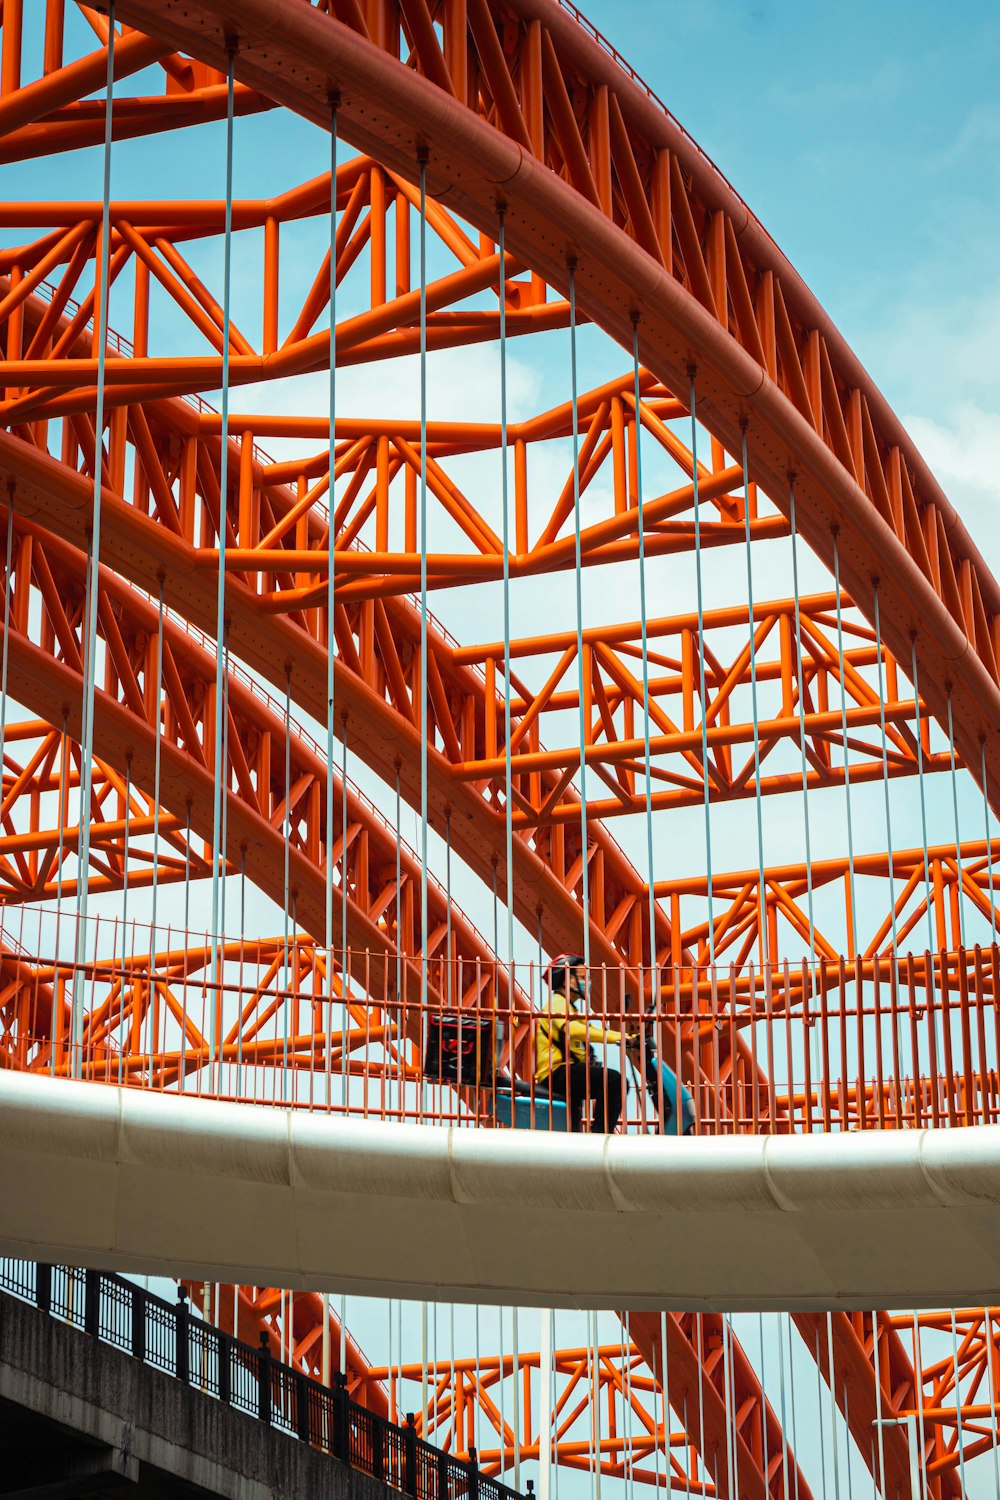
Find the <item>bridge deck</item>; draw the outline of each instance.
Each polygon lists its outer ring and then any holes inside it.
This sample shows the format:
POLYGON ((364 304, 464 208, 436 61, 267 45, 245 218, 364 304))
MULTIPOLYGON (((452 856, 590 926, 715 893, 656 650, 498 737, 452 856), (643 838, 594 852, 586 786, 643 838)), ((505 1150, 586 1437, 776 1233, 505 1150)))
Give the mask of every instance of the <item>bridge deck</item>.
POLYGON ((0 1253, 145 1272, 358 1293, 559 1306, 737 1310, 955 1306, 1000 1298, 1000 1126, 757 1138, 555 1137, 523 1132, 382 1124, 0 1073, 0 1253))

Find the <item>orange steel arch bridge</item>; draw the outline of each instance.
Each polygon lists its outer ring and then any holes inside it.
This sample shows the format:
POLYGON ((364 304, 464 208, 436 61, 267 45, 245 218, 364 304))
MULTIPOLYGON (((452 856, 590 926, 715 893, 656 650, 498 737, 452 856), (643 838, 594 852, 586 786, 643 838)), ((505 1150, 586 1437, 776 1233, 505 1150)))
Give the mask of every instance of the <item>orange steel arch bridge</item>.
MULTIPOLYGON (((731 185, 643 82, 567 0, 121 0, 114 7, 4 0, 0 28, 0 155, 14 188, 0 208, 0 519, 3 574, 0 1065, 97 1082, 489 1128, 496 1097, 420 1078, 428 1022, 444 1008, 494 1028, 506 1067, 528 1079, 543 963, 561 950, 587 953, 595 1010, 627 1018, 643 1008, 694 1097, 697 1133, 949 1127, 1000 1120, 995 814, 1000 808, 1000 586, 899 422, 823 310, 731 185)), ((705 1495, 807 1498, 821 1491, 768 1363, 719 1314, 621 1313, 620 1337, 504 1349, 488 1331, 468 1356, 396 1348, 373 1363, 322 1295, 196 1286, 197 1305, 322 1376, 339 1360, 357 1400, 398 1413, 406 1383, 419 1382, 422 1431, 500 1472, 535 1462, 705 1495)), ((911 1439, 929 1496, 967 1494, 966 1467, 997 1462, 1000 1308, 794 1317, 797 1332, 880 1495, 911 1497, 911 1439)), ((640 1088, 627 1101, 624 1129, 655 1128, 640 1088)))

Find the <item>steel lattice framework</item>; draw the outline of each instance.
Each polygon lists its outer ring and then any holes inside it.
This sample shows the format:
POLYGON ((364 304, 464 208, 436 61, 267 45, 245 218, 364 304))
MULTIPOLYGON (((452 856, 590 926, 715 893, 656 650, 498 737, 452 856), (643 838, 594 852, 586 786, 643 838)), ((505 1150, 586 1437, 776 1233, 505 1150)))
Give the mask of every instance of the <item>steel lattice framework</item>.
MULTIPOLYGON (((232 200, 231 224, 256 292, 232 317, 213 256, 227 221, 222 198, 109 200, 91 199, 0 204, 0 516, 6 543, 0 864, 0 1063, 165 1089, 198 1085, 256 1097, 261 1076, 309 1079, 289 1102, 312 1106, 316 1076, 340 1074, 374 1112, 418 1086, 422 984, 429 1004, 505 1015, 510 1066, 523 1069, 537 973, 507 965, 451 894, 451 854, 495 896, 511 884, 514 917, 543 954, 582 946, 619 987, 668 1001, 660 1031, 701 1081, 712 1129, 795 1129, 799 1114, 855 1129, 1000 1118, 997 950, 973 948, 969 930, 994 943, 996 841, 986 838, 810 857, 707 874, 674 856, 652 881, 611 830, 650 813, 667 838, 687 809, 772 808, 883 783, 957 770, 1000 812, 1000 587, 898 421, 795 271, 702 150, 570 3, 526 0, 117 0, 112 140, 173 141, 227 115, 231 60, 235 116, 286 111, 361 153, 270 198, 232 200), (509 422, 348 410, 331 425, 300 392, 311 375, 379 370, 416 355, 495 354, 501 334, 528 363, 572 323, 604 337, 601 376, 570 402, 567 382, 509 422), (536 628, 537 609, 505 640, 457 639, 414 598, 424 580, 442 614, 507 577, 521 600, 571 577, 632 577, 643 563, 735 569, 801 541, 823 577, 806 590, 695 609, 660 589, 644 621, 614 598, 580 631, 536 628), (756 1043, 760 1018, 861 1019, 872 988, 910 1028, 952 1006, 970 1037, 960 1059, 930 1050, 870 1074, 847 1052, 798 1090, 756 1043), (224 869, 285 913, 284 936, 192 937, 188 892, 212 874, 216 723, 220 721, 224 869), (83 885, 96 897, 186 894, 175 940, 127 941, 127 907, 110 923, 111 954, 67 960, 57 925, 83 885), (401 813, 424 800, 449 873, 429 872, 421 921, 422 855, 402 838, 401 813), (317 729, 328 717, 339 745, 380 789, 374 800, 329 766, 317 729), (88 663, 86 615, 97 487, 101 501, 96 659, 88 663), (482 475, 510 470, 509 547, 482 475), (430 272, 414 274, 424 166, 430 272), (97 679, 90 760, 82 715, 88 670, 97 679), (88 867, 79 861, 84 770, 90 787, 88 867), (225 549, 225 635, 217 635, 216 598, 225 549), (330 279, 350 292, 330 330, 330 279), (77 1059, 70 1013, 87 979, 77 1059), (226 366, 229 420, 204 398, 220 390, 226 366), (333 245, 308 237, 335 212, 333 245), (261 391, 296 390, 287 410, 261 391)), ((554 1450, 558 1463, 707 1494, 810 1499, 809 1486, 756 1365, 719 1316, 624 1314, 621 1346, 555 1351, 554 1450)), ((983 1309, 905 1319, 880 1313, 794 1319, 859 1449, 890 1495, 911 1495, 906 1431, 874 1421, 920 1413, 922 1458, 935 1500, 961 1495, 961 1463, 997 1445, 998 1319, 983 1309), (937 1335, 955 1330, 956 1355, 942 1359, 937 1335)), ((88 4, 4 2, 0 30, 0 161, 43 163, 104 140, 110 21, 88 4)), ((422 1429, 499 1471, 539 1453, 540 1354, 532 1350, 433 1363, 422 1429)), ((243 1337, 264 1332, 313 1374, 342 1351, 354 1395, 387 1412, 422 1365, 373 1365, 318 1296, 221 1288, 216 1314, 243 1337)))

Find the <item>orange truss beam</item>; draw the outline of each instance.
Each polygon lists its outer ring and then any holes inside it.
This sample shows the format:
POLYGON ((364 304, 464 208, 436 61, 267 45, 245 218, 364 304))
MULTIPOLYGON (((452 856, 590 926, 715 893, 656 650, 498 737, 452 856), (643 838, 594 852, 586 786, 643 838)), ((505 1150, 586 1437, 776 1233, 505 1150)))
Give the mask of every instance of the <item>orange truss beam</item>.
MULTIPOLYGON (((112 573, 102 568, 99 631, 105 660, 95 726, 120 779, 129 765, 136 784, 148 794, 153 790, 156 723, 159 717, 164 806, 178 819, 190 807, 190 827, 202 840, 211 840, 215 662, 201 640, 167 616, 163 628, 163 702, 159 712, 154 701, 157 608, 112 573)), ((399 850, 403 886, 396 886, 397 835, 355 789, 349 788, 345 809, 339 781, 335 783, 335 847, 326 852, 326 762, 322 751, 295 726, 290 726, 290 895, 297 920, 316 934, 325 931, 324 862, 329 856, 348 889, 348 926, 341 931, 339 889, 334 905, 336 942, 357 952, 362 980, 364 952, 382 956, 388 987, 395 989, 397 947, 405 955, 404 972, 420 987, 408 959, 420 952, 419 863, 405 844, 399 850)), ((28 523, 18 526, 12 589, 9 678, 11 695, 49 720, 61 720, 70 734, 78 733, 82 701, 81 640, 85 558, 73 548, 28 523), (40 622, 37 642, 29 637, 36 612, 40 622)), ((257 886, 284 904, 285 726, 277 705, 248 679, 229 674, 225 777, 228 800, 229 860, 238 869, 245 858, 257 886)), ((462 953, 469 983, 492 994, 495 981, 506 1005, 506 980, 498 979, 494 955, 463 914, 432 880, 427 959, 438 960, 443 975, 462 953), (450 927, 452 953, 443 947, 450 927)))
MULTIPOLYGON (((443 9, 444 56, 475 56, 478 66, 461 87, 418 49, 403 61, 398 19, 370 29, 358 7, 338 18, 297 0, 283 0, 278 32, 272 0, 248 0, 232 15, 226 0, 205 0, 196 19, 180 5, 122 0, 126 17, 217 65, 232 25, 239 30, 238 76, 305 117, 327 127, 331 86, 341 95, 340 129, 397 174, 413 181, 419 145, 430 150, 430 190, 444 168, 454 208, 487 235, 495 230, 498 198, 507 204, 509 250, 563 291, 573 261, 580 309, 628 347, 639 287, 643 362, 672 389, 684 393, 692 367, 715 434, 730 451, 739 451, 741 422, 748 419, 753 472, 780 506, 787 505, 788 473, 794 468, 802 531, 828 564, 839 535, 842 577, 853 597, 864 599, 874 575, 881 580, 883 624, 888 647, 904 660, 915 632, 928 704, 942 720, 951 696, 960 748, 968 764, 978 766, 980 729, 1000 710, 1000 592, 967 533, 881 397, 816 303, 740 200, 680 129, 555 0, 524 0, 507 8, 499 39, 487 4, 443 9)), ((1000 748, 987 743, 991 786, 1000 786, 1000 748)))
MULTIPOLYGON (((964 941, 962 903, 1000 930, 1000 911, 995 903, 1000 882, 1000 841, 971 841, 907 850, 854 856, 854 879, 862 888, 862 899, 852 904, 851 864, 846 856, 764 868, 763 934, 760 871, 756 869, 712 873, 715 953, 720 964, 767 961, 774 964, 809 951, 810 932, 807 894, 811 886, 814 896, 832 889, 838 896, 833 916, 838 930, 844 922, 848 936, 848 959, 855 957, 851 943, 852 911, 861 928, 858 955, 870 969, 872 959, 927 947, 927 914, 929 903, 935 950, 959 949, 964 941), (794 955, 778 925, 783 922, 798 937, 794 955), (878 897, 872 901, 872 881, 878 881, 878 897)), ((708 921, 702 917, 708 886, 706 877, 683 877, 655 882, 656 897, 668 904, 679 966, 683 949, 695 954, 697 964, 708 964, 708 921), (698 908, 699 918, 684 920, 684 900, 698 908)), ((841 948, 824 930, 831 920, 829 903, 813 927, 816 956, 836 963, 841 948)))

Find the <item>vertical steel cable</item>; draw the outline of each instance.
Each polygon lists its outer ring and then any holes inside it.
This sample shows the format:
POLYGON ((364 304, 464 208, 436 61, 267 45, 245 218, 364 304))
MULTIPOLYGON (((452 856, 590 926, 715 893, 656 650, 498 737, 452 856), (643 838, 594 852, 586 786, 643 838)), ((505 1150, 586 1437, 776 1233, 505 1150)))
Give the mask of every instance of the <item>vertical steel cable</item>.
POLYGON ((326 685, 327 711, 326 736, 326 862, 324 876, 326 961, 327 965, 327 1007, 326 1070, 327 1104, 331 1104, 332 1084, 333 1017, 335 994, 334 974, 333 891, 334 800, 334 702, 336 502, 335 491, 336 395, 337 208, 338 99, 330 100, 330 283, 329 288, 330 312, 328 404, 329 428, 329 465, 326 611, 327 615, 327 662, 326 685))
POLYGON ((918 784, 920 801, 925 883, 926 909, 928 937, 928 950, 933 951, 935 944, 932 909, 932 901, 930 877, 930 864, 927 823, 923 748, 918 669, 915 640, 915 635, 911 639, 911 673, 914 695, 918 760, 918 784))
MULTIPOLYGON (((883 767, 883 788, 888 859, 893 965, 894 974, 898 956, 898 941, 894 886, 894 854, 892 834, 890 790, 889 784, 887 731, 886 724, 882 642, 880 625, 879 580, 875 579, 873 583, 874 617, 878 678, 878 688, 883 767)), ((895 1005, 894 1026, 899 1057, 904 1055, 904 1034, 902 1016, 895 1005)), ((895 985, 891 993, 895 995, 895 985)))
MULTIPOLYGON (((916 722, 916 734, 918 757, 918 782, 921 816, 928 951, 933 954, 935 946, 929 848, 927 826, 925 775, 923 747, 923 729, 921 716, 916 639, 915 633, 911 638, 911 660, 916 722)), ((943 1058, 943 1033, 944 1025, 940 1007, 934 1005, 934 1033, 938 1059, 943 1058)), ((929 992, 928 1000, 933 1004, 934 972, 931 963, 927 977, 929 992)), ((931 1087, 937 1092, 938 1082, 936 1078, 931 1081, 931 1087)))
POLYGON ((515 1401, 514 1440, 514 1489, 520 1491, 521 1440, 520 1431, 519 1363, 519 1308, 515 1305, 511 1307, 512 1319, 512 1366, 514 1374, 515 1401))
MULTIPOLYGON (((879 1354, 878 1311, 874 1310, 872 1314, 873 1328, 873 1363, 875 1379, 876 1413, 876 1431, 877 1435, 880 1489, 884 1494, 885 1480, 884 1425, 882 1418, 882 1384, 879 1354)), ((917 1496, 912 1500, 918 1500, 917 1496)))
POLYGON ((738 1493, 735 1466, 734 1433, 736 1415, 732 1384, 732 1352, 731 1348, 732 1330, 729 1318, 724 1312, 721 1317, 724 1394, 724 1415, 726 1434, 727 1494, 735 1497, 738 1493))
MULTIPOLYGON (((645 541, 644 534, 642 454, 642 426, 640 418, 640 378, 638 328, 638 314, 633 314, 633 394, 635 410, 636 476, 636 519, 638 546, 643 703, 646 839, 648 898, 649 947, 653 1008, 658 1016, 660 1008, 660 974, 656 942, 656 914, 652 809, 650 700, 645 541)), ((677 1111, 677 1124, 681 1129, 681 1112, 677 1111)))
POLYGON ((594 1478, 594 1500, 601 1500, 601 1391, 600 1387, 601 1365, 599 1347, 599 1328, 598 1315, 595 1310, 591 1315, 591 1322, 593 1357, 593 1392, 594 1412, 593 1435, 595 1461, 594 1478))
MULTIPOLYGON (((684 1435, 688 1440, 685 1446, 685 1500, 691 1500, 691 1445, 688 1436, 688 1400, 686 1392, 683 1397, 683 1409, 682 1416, 684 1435)), ((669 1466, 668 1469, 668 1494, 670 1489, 669 1478, 669 1466)))
MULTIPOLYGON (((164 576, 161 571, 159 575, 156 663, 154 697, 155 727, 154 759, 152 896, 151 903, 151 952, 156 948, 157 899, 158 895, 158 863, 160 824, 162 709, 161 705, 164 619, 164 576)), ((151 1075, 153 1063, 153 1039, 151 1035, 149 1051, 149 1066, 151 1075)), ((128 839, 126 831, 126 863, 128 839)))
POLYGON ((341 1066, 343 1101, 345 1112, 348 1105, 349 1084, 348 1049, 351 1025, 351 988, 349 968, 348 933, 348 774, 347 714, 342 716, 342 764, 341 768, 342 796, 342 843, 340 896, 341 900, 341 979, 343 1002, 343 1031, 341 1051, 341 1066))
POLYGON ((428 1304, 425 1298, 421 1303, 421 1407, 423 1415, 423 1437, 427 1441, 429 1425, 428 1394, 428 1304))
POLYGON ((396 1023, 396 1041, 398 1064, 397 1079, 399 1119, 404 1118, 404 1072, 406 1015, 402 1005, 403 995, 401 916, 402 895, 401 890, 401 768, 398 760, 395 767, 396 815, 395 866, 396 888, 396 996, 397 1000, 396 1023))
POLYGON ((758 1328, 760 1351, 761 1425, 763 1456, 763 1472, 766 1477, 769 1471, 769 1460, 767 1422, 767 1402, 765 1384, 765 1354, 763 1313, 758 1313, 758 1328))
POLYGON ((784 1500, 790 1500, 789 1485, 788 1440, 786 1409, 786 1397, 784 1343, 782 1332, 781 1313, 776 1319, 777 1342, 779 1366, 779 1391, 782 1445, 782 1468, 784 1500))
POLYGON ((242 988, 244 968, 244 945, 246 929, 246 844, 242 843, 241 849, 240 894, 240 914, 239 931, 240 935, 239 988, 236 1004, 237 1038, 236 1071, 234 1094, 238 1099, 241 1095, 243 1072, 243 1053, 242 988))
MULTIPOLYGON (((187 798, 186 805, 185 857, 184 870, 184 933, 183 942, 186 950, 189 940, 191 851, 191 799, 187 798)), ((183 993, 179 1066, 178 1073, 178 1089, 181 1094, 185 1093, 188 1005, 188 985, 185 978, 183 993)))
MULTIPOLYGON (((103 434, 105 405, 106 349, 108 336, 110 283, 110 203, 115 45, 116 39, 115 0, 108 0, 108 57, 107 62, 100 262, 96 272, 100 309, 97 325, 97 375, 96 382, 93 515, 88 561, 85 620, 86 624, 83 659, 84 673, 83 693, 78 862, 78 918, 75 948, 76 977, 82 974, 89 893, 90 818, 93 765, 93 722, 95 698, 103 469, 103 434)), ((82 1036, 82 986, 74 976, 70 1034, 70 1076, 79 1077, 83 1068, 78 1046, 82 1036)))
POLYGON ((707 1474, 708 1470, 705 1435, 704 1402, 705 1354, 704 1343, 703 1314, 699 1312, 696 1316, 698 1367, 698 1429, 702 1452, 702 1464, 707 1474))
MULTIPOLYGON (((2 814, 3 792, 3 778, 5 758, 5 740, 8 693, 9 642, 13 532, 13 501, 14 487, 12 482, 9 486, 4 585, 2 665, 0 669, 0 814, 2 814)), ((64 822, 60 798, 60 828, 64 822)), ((65 760, 65 744, 62 749, 62 759, 65 760)))
POLYGON ((820 1470, 823 1479, 824 1493, 824 1500, 827 1494, 826 1483, 826 1465, 822 1389, 822 1372, 820 1356, 820 1335, 817 1327, 814 1351, 814 1359, 817 1384, 816 1388, 817 1398, 817 1424, 819 1440, 820 1470))
POLYGON ((805 691, 797 549, 797 535, 794 478, 789 476, 789 517, 792 551, 793 592, 798 685, 801 773, 803 801, 804 835, 807 893, 807 908, 809 931, 810 963, 814 965, 816 961, 814 901, 806 746, 807 740, 805 706, 805 691))
POLYGON ((843 744, 846 818, 848 853, 849 882, 851 906, 850 937, 852 954, 857 953, 857 912, 849 757, 843 632, 838 537, 837 528, 833 533, 833 554, 839 667, 841 683, 841 721, 843 744))
MULTIPOLYGON (((123 856, 122 946, 121 991, 121 1031, 124 1038, 125 1006, 125 972, 127 964, 127 937, 129 882, 129 870, 128 849, 130 829, 130 791, 132 758, 129 754, 126 758, 125 789, 124 803, 125 807, 123 856)), ((118 1085, 121 1086, 123 1079, 124 1047, 120 1044, 118 1062, 118 1085)), ((152 1077, 152 1047, 150 1047, 149 1076, 152 1077)), ((152 952, 154 944, 152 940, 150 946, 152 952)))
MULTIPOLYGON (((669 1366, 666 1321, 667 1313, 661 1309, 660 1320, 661 1346, 661 1386, 664 1439, 665 1470, 664 1485, 669 1494, 672 1487, 671 1474, 669 1377, 669 1366)), ((659 1444, 655 1449, 657 1458, 655 1488, 659 1490, 659 1444)), ((655 1430, 655 1393, 654 1395, 654 1434, 655 1430)))
MULTIPOLYGON (((454 994, 452 944, 451 843, 451 808, 447 807, 445 817, 445 884, 446 906, 446 983, 445 990, 447 1003, 460 1006, 461 996, 456 1001, 454 994)), ((461 1029, 459 1035, 459 1053, 461 1056, 461 1029)), ((461 1028, 461 1015, 459 1011, 459 1027, 461 1028)))
MULTIPOLYGON (((790 1314, 785 1313, 787 1337, 789 1380, 792 1434, 792 1450, 794 1454, 798 1450, 797 1435, 796 1393, 796 1384, 794 1374, 794 1364, 792 1350, 792 1323, 790 1314)), ((795 1494, 796 1500, 800 1500, 799 1470, 796 1463, 795 1474, 795 1494)))
POLYGON ((919 1467, 923 1469, 923 1484, 924 1500, 926 1500, 928 1487, 923 1381, 923 1367, 919 1320, 919 1315, 914 1312, 913 1323, 914 1369, 916 1380, 917 1410, 918 1450, 919 1467))
POLYGON ((428 452, 427 425, 427 363, 426 194, 427 150, 422 147, 419 157, 419 372, 420 466, 419 504, 420 526, 420 723, 421 915, 421 976, 420 995, 421 1057, 426 1052, 428 989, 428 770, 429 713, 427 676, 428 664, 427 470, 428 452))
MULTIPOLYGON (((226 855, 221 845, 223 810, 226 789, 223 784, 223 753, 225 667, 223 647, 225 632, 225 587, 228 499, 229 441, 228 429, 230 368, 234 113, 234 73, 235 43, 227 41, 226 183, 223 274, 223 315, 218 574, 216 620, 217 663, 215 686, 215 754, 213 807, 212 882, 212 929, 215 948, 214 978, 220 994, 223 975, 223 936, 220 931, 221 861, 226 855)), ((213 1005, 209 1019, 209 1057, 210 1079, 214 1080, 219 1039, 216 1034, 217 1005, 213 1005)))
MULTIPOLYGON (((623 1390, 625 1441, 624 1449, 628 1500, 634 1500, 635 1488, 633 1430, 632 1379, 632 1343, 630 1325, 630 1313, 625 1311, 622 1322, 625 1363, 623 1374, 623 1390)), ((655 1384, 653 1400, 655 1428, 655 1384)))
POLYGON ((162 683, 164 624, 164 574, 159 574, 156 664, 154 696, 155 726, 156 736, 154 750, 154 787, 153 798, 154 806, 152 896, 151 907, 151 925, 155 935, 157 911, 158 883, 158 853, 160 822, 161 777, 162 683))
POLYGON ((588 976, 590 967, 588 824, 586 778, 586 740, 589 727, 586 722, 582 584, 582 552, 580 507, 579 428, 577 361, 577 331, 575 278, 576 262, 571 259, 569 267, 572 467, 573 474, 575 587, 579 706, 580 776, 581 887, 583 926, 583 955, 588 976))
POLYGON ((695 373, 693 367, 689 372, 689 404, 691 420, 691 443, 698 637, 699 641, 699 688, 701 703, 701 746, 703 765, 708 924, 709 963, 712 982, 714 987, 715 963, 714 900, 711 844, 711 785, 708 744, 708 707, 704 620, 704 607, 697 437, 695 373))
POLYGON ((287 1100, 290 1002, 289 997, 291 967, 290 960, 290 931, 289 922, 290 886, 291 794, 291 666, 286 664, 286 680, 284 726, 284 809, 283 834, 283 958, 281 986, 284 992, 281 1009, 283 1013, 282 1030, 282 1098, 287 1100))
MULTIPOLYGON (((68 711, 65 704, 63 708, 59 787, 57 865, 57 889, 54 958, 57 969, 61 958, 60 946, 64 871, 64 835, 67 818, 68 794, 68 711)), ((49 1069, 51 1077, 55 1074, 56 1044, 59 1021, 57 1009, 59 990, 58 982, 53 982, 49 1069)), ((2 802, 2 772, 0 772, 0 802, 2 802)), ((126 942, 123 923, 123 957, 126 942)), ((6 650, 7 635, 5 628, 4 646, 6 650)), ((5 694, 2 701, 6 704, 5 694)))
POLYGON ((990 919, 990 943, 996 943, 996 929, 994 877, 990 832, 990 808, 988 796, 988 777, 985 753, 985 738, 980 740, 981 758, 981 772, 983 795, 985 853, 989 884, 991 914, 990 919))
POLYGON ((847 1478, 847 1500, 853 1500, 852 1466, 850 1459, 850 1429, 848 1388, 845 1380, 842 1388, 844 1407, 844 1419, 845 1461, 844 1465, 847 1478))
POLYGON ((947 716, 953 810, 955 837, 957 894, 956 911, 958 926, 958 947, 964 946, 964 926, 962 917, 963 907, 967 898, 964 892, 960 834, 955 746, 954 738, 952 697, 950 689, 948 695, 948 712, 947 716))
POLYGON ((953 1307, 950 1311, 953 1346, 953 1362, 955 1389, 956 1421, 956 1437, 959 1461, 961 1493, 963 1497, 968 1496, 962 1423, 959 1363, 959 1350, 955 1310, 953 1307))
POLYGON ((760 737, 759 731, 756 651, 750 513, 747 431, 745 420, 741 425, 741 459, 743 471, 745 541, 747 586, 753 742, 755 797, 759 876, 760 959, 763 972, 767 961, 766 938, 766 900, 761 778, 760 737))
POLYGON ((998 1417, 996 1379, 992 1351, 992 1310, 984 1306, 984 1327, 985 1357, 988 1373, 988 1387, 991 1411, 990 1427, 993 1439, 991 1443, 996 1495, 1000 1497, 1000 1453, 998 1453, 997 1430, 998 1417))
POLYGON ((505 794, 505 835, 508 987, 512 983, 510 973, 514 960, 514 931, 511 710, 510 613, 508 427, 506 324, 506 265, 504 212, 502 208, 499 213, 498 239, 499 267, 501 475, 503 572, 505 794))
POLYGON ((826 1314, 829 1369, 829 1381, 831 1446, 835 1500, 839 1500, 840 1494, 838 1436, 837 1435, 837 1406, 835 1392, 835 1372, 832 1313, 829 1309, 826 1314))

